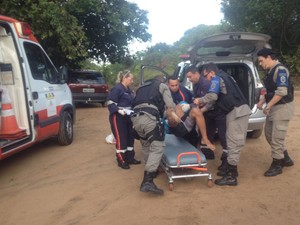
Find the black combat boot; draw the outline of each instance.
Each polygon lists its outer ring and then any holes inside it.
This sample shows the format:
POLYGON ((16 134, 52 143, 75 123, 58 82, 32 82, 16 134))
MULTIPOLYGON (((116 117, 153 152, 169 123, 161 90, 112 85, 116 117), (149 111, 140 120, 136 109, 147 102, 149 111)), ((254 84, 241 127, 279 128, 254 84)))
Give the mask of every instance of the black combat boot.
POLYGON ((237 176, 238 174, 237 167, 236 165, 232 165, 228 164, 228 169, 226 175, 222 177, 224 178, 218 179, 216 179, 215 182, 216 185, 225 186, 223 185, 236 186, 238 184, 237 181, 237 176))
POLYGON ((219 171, 217 173, 218 176, 225 176, 228 170, 228 166, 227 157, 228 154, 225 152, 223 152, 220 159, 221 160, 221 164, 218 168, 219 171))
POLYGON ((136 165, 141 164, 141 161, 137 160, 134 158, 135 154, 135 151, 134 150, 128 151, 128 149, 125 153, 125 158, 126 156, 125 161, 129 164, 136 165))
POLYGON ((221 162, 221 164, 218 168, 218 170, 222 170, 227 169, 228 166, 227 159, 228 154, 227 153, 223 151, 223 152, 220 158, 221 162))
POLYGON ((125 158, 125 153, 116 153, 117 163, 118 161, 118 166, 122 168, 123 169, 130 169, 130 167, 128 163, 124 160, 125 158))
POLYGON ((294 164, 293 160, 289 157, 287 150, 285 150, 284 153, 284 159, 282 161, 282 167, 289 167, 294 165, 294 164))
POLYGON ((270 167, 264 174, 264 176, 265 176, 269 177, 278 175, 282 173, 282 163, 283 159, 273 159, 273 161, 270 167))
POLYGON ((140 191, 143 192, 150 192, 159 195, 163 195, 164 193, 165 192, 161 189, 157 188, 158 187, 154 184, 153 179, 156 173, 157 172, 149 172, 145 171, 144 173, 144 177, 140 187, 140 191))

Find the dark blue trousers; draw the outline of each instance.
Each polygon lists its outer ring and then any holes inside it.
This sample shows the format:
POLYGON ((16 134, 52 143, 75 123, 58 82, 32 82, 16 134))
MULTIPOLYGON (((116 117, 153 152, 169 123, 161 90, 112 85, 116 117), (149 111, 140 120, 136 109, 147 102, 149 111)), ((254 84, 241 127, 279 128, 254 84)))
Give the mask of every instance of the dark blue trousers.
POLYGON ((134 136, 132 123, 129 115, 121 115, 117 113, 116 113, 109 115, 109 119, 111 127, 112 132, 116 140, 116 150, 120 150, 124 152, 127 150, 127 147, 134 147, 134 136))
POLYGON ((223 148, 223 149, 227 149, 226 134, 226 114, 222 111, 218 109, 213 109, 215 110, 211 110, 204 113, 204 115, 206 123, 207 134, 210 141, 213 141, 214 137, 215 139, 216 132, 217 130, 220 143, 223 148))

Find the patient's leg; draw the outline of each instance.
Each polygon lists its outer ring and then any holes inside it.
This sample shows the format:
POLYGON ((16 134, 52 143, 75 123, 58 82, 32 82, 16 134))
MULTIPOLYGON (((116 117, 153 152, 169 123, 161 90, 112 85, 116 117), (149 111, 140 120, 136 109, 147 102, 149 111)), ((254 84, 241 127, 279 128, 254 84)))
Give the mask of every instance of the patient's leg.
POLYGON ((192 108, 190 111, 190 117, 194 119, 198 128, 200 131, 202 138, 202 143, 206 145, 212 150, 215 150, 216 148, 214 144, 212 144, 208 138, 206 130, 206 126, 204 117, 201 111, 197 108, 192 108))

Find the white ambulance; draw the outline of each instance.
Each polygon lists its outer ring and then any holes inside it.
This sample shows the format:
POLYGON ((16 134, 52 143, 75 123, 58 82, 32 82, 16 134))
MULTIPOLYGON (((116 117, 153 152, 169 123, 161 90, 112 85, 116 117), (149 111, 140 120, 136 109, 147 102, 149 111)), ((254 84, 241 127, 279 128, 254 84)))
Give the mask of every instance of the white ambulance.
POLYGON ((69 88, 66 83, 67 79, 67 74, 63 68, 59 73, 49 58, 32 33, 28 24, 16 20, 5 16, 0 15, 0 91, 1 97, 0 108, 0 160, 31 146, 36 143, 52 137, 55 137, 60 145, 68 145, 72 143, 73 139, 73 123, 75 120, 75 109, 72 103, 72 96, 69 88))

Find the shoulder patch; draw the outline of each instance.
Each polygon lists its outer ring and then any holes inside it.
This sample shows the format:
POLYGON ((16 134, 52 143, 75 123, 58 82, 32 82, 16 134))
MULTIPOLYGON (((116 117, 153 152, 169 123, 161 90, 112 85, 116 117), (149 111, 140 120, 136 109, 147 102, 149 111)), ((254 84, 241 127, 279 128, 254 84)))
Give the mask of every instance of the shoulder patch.
POLYGON ((215 77, 211 80, 210 85, 208 92, 212 92, 218 94, 220 91, 220 79, 219 77, 215 77))
POLYGON ((217 89, 216 88, 216 82, 212 82, 210 88, 213 90, 217 89))
POLYGON ((277 83, 276 81, 277 86, 288 86, 288 78, 287 71, 284 69, 279 69, 278 72, 277 83))

